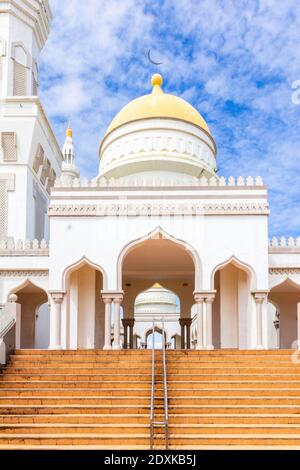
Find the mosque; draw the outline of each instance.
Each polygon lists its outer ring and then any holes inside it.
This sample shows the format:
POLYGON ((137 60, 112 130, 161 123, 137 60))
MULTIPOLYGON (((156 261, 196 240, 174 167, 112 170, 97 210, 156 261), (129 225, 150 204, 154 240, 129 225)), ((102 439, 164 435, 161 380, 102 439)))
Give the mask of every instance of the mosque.
POLYGON ((39 55, 50 32, 51 14, 47 0, 8 0, 0 5, 0 353, 2 360, 10 349, 9 325, 15 321, 17 348, 62 350, 93 349, 115 350, 149 347, 153 320, 157 336, 161 335, 161 321, 165 322, 167 348, 208 350, 228 348, 245 349, 271 349, 295 347, 300 337, 300 238, 269 238, 268 226, 269 208, 267 187, 259 176, 238 175, 225 178, 217 173, 217 146, 208 124, 194 107, 179 97, 168 93, 161 75, 155 73, 149 85, 145 84, 145 94, 128 103, 114 118, 99 143, 99 171, 91 181, 81 178, 76 162, 72 131, 68 126, 65 143, 61 149, 39 98, 39 55))

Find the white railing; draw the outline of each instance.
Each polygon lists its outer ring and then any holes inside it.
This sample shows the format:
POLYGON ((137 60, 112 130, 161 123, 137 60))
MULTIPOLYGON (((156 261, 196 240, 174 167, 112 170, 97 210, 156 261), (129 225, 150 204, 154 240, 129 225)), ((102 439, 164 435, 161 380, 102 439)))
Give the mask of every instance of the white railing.
POLYGON ((269 245, 271 247, 300 247, 300 236, 293 238, 295 237, 287 237, 284 236, 280 237, 274 237, 270 240, 269 245))
POLYGON ((6 364, 8 355, 12 352, 17 348, 20 348, 20 335, 21 309, 20 305, 15 302, 16 299, 14 295, 11 302, 4 305, 4 306, 0 311, 0 364, 6 364), (13 328, 16 330, 13 333, 13 328))
POLYGON ((30 253, 32 252, 36 253, 40 253, 40 254, 48 252, 48 242, 44 239, 40 241, 36 239, 32 240, 28 240, 24 241, 20 240, 9 239, 7 240, 0 240, 0 254, 4 252, 30 253))
MULTIPOLYGON (((138 175, 119 179, 113 178, 99 177, 95 178, 91 181, 85 178, 73 178, 75 179, 61 177, 56 179, 54 186, 54 190, 57 188, 78 188, 119 187, 149 187, 179 186, 177 177, 172 178, 171 176, 163 177, 155 176, 150 179, 138 175)), ((261 176, 254 177, 250 176, 246 177, 240 176, 236 178, 232 176, 228 178, 215 176, 211 176, 210 179, 204 176, 199 178, 195 177, 189 180, 188 186, 217 187, 260 187, 264 186, 263 180, 261 176)), ((184 187, 187 184, 183 183, 184 187)))

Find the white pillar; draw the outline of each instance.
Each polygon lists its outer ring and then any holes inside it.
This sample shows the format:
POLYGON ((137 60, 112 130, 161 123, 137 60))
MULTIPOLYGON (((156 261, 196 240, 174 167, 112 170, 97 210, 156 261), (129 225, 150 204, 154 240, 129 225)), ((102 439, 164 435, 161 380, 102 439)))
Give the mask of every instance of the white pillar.
POLYGON ((204 349, 203 334, 203 306, 205 297, 204 296, 200 294, 194 293, 194 299, 196 303, 197 309, 197 322, 196 320, 197 328, 197 339, 196 350, 200 350, 204 349))
POLYGON ((264 349, 263 342, 263 327, 262 308, 264 300, 268 297, 266 292, 255 292, 253 293, 256 306, 256 342, 255 349, 264 349))
POLYGON ((213 350, 214 348, 212 338, 212 305, 215 298, 215 294, 209 294, 206 298, 206 349, 209 350, 213 350))
POLYGON ((124 296, 119 294, 113 298, 114 306, 114 335, 113 350, 117 350, 121 349, 120 340, 120 306, 122 302, 124 296))
POLYGON ((53 334, 49 336, 53 339, 53 343, 50 344, 49 349, 58 350, 62 349, 61 342, 61 306, 65 293, 61 292, 52 291, 50 294, 52 299, 51 312, 51 316, 53 316, 52 329, 53 327, 53 334))
POLYGON ((111 344, 111 310, 112 298, 104 295, 102 296, 105 306, 105 323, 104 334, 105 332, 104 345, 103 350, 110 350, 112 349, 111 344))

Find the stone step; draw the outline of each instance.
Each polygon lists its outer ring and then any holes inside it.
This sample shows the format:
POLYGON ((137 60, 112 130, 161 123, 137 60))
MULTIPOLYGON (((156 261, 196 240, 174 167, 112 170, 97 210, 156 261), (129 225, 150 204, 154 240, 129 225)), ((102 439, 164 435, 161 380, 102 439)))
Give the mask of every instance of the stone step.
MULTIPOLYGON (((127 397, 139 397, 146 398, 150 399, 151 393, 151 387, 149 384, 148 388, 140 389, 142 388, 128 389, 124 388, 120 389, 114 388, 106 389, 102 388, 98 389, 78 389, 74 390, 62 389, 45 389, 43 388, 40 390, 36 388, 34 389, 0 389, 0 400, 5 397, 15 396, 16 397, 37 397, 41 396, 48 397, 96 397, 105 397, 112 396, 124 398, 127 397)), ((155 395, 161 396, 163 392, 162 390, 155 395)))
MULTIPOLYGON (((150 433, 150 422, 147 424, 130 424, 121 422, 114 424, 111 423, 107 424, 68 424, 64 423, 38 424, 0 424, 0 436, 7 434, 49 434, 66 434, 68 435, 77 433, 82 434, 127 434, 150 433)), ((240 433, 245 434, 291 434, 300 436, 300 425, 294 424, 279 425, 269 424, 187 424, 178 424, 174 425, 169 425, 169 433, 170 437, 193 435, 193 436, 209 434, 214 434, 223 435, 240 433)), ((157 437, 157 432, 162 433, 163 425, 158 425, 155 430, 155 434, 157 437)))
MULTIPOLYGON (((80 413, 81 414, 34 414, 30 415, 16 414, 9 415, 5 414, 0 415, 0 424, 37 424, 64 423, 69 425, 74 424, 117 424, 124 423, 132 424, 137 423, 149 425, 150 417, 150 413, 138 414, 98 414, 93 415, 80 413)), ((283 424, 287 425, 294 424, 300 425, 300 414, 267 414, 263 413, 257 414, 235 414, 237 413, 223 414, 218 414, 195 415, 187 414, 169 414, 169 419, 173 426, 178 425, 212 424, 221 425, 251 424, 255 426, 258 425, 283 424)), ((156 415, 156 419, 162 422, 164 419, 163 415, 156 415)))
MULTIPOLYGON (((129 435, 117 434, 106 435, 73 433, 68 435, 60 434, 46 434, 42 436, 39 434, 0 434, 0 445, 4 446, 7 445, 70 445, 102 445, 117 446, 121 442, 125 445, 132 445, 134 449, 136 445, 145 445, 149 447, 149 437, 148 433, 142 433, 129 435)), ((249 434, 245 435, 237 434, 217 434, 209 435, 200 433, 195 435, 191 434, 179 435, 170 435, 169 443, 171 448, 180 449, 182 445, 190 445, 188 446, 201 445, 270 445, 299 446, 299 434, 275 434, 271 433, 267 434, 249 434)), ((164 434, 156 435, 155 442, 156 446, 163 445, 164 441, 164 434)))
MULTIPOLYGON (((221 373, 223 376, 226 372, 229 374, 266 374, 270 375, 275 374, 280 374, 284 375, 291 374, 296 377, 300 378, 300 368, 294 365, 288 366, 276 366, 270 367, 265 365, 252 367, 246 366, 225 366, 221 367, 205 366, 201 366, 197 367, 189 366, 185 375, 217 374, 221 373)), ((58 373, 113 373, 115 374, 127 372, 132 373, 142 373, 144 372, 151 373, 151 363, 147 367, 134 365, 125 367, 121 369, 118 367, 116 371, 116 366, 112 367, 104 365, 86 365, 82 366, 72 365, 65 366, 64 362, 54 367, 54 366, 43 365, 43 373, 53 374, 58 373)), ((3 369, 3 373, 34 374, 40 371, 41 367, 40 365, 34 366, 28 364, 27 366, 11 365, 3 369)), ((183 370, 179 365, 174 367, 168 366, 168 375, 177 374, 183 370)), ((162 373, 162 366, 156 366, 156 371, 162 373)))
POLYGON ((83 405, 112 405, 116 404, 123 405, 134 405, 137 407, 143 405, 149 405, 150 397, 131 396, 125 397, 109 397, 100 395, 98 396, 91 396, 67 397, 55 396, 49 397, 45 396, 23 397, 16 396, 4 397, 0 397, 0 405, 29 405, 33 406, 40 405, 64 405, 64 404, 85 406, 83 405))
MULTIPOLYGON (((133 396, 146 397, 150 398, 151 392, 151 384, 146 388, 119 388, 112 386, 109 388, 104 388, 104 383, 102 387, 92 389, 88 388, 67 389, 58 387, 48 389, 38 386, 34 388, 0 388, 0 399, 11 396, 22 397, 37 397, 42 396, 53 397, 61 397, 100 396, 114 396, 119 397, 133 396)), ((196 389, 177 389, 169 386, 168 395, 170 400, 183 397, 184 398, 221 397, 231 398, 236 397, 247 398, 260 398, 264 397, 283 398, 287 399, 290 397, 300 398, 300 389, 264 389, 260 388, 242 389, 225 388, 219 389, 210 388, 196 389)), ((155 397, 161 397, 164 395, 164 391, 162 384, 155 388, 155 397)), ((15 387, 15 382, 11 384, 15 387)))
POLYGON ((80 405, 69 404, 65 405, 56 405, 52 406, 34 404, 36 405, 24 405, 20 404, 8 405, 0 405, 0 415, 32 415, 49 414, 53 415, 68 414, 89 414, 93 415, 112 414, 144 414, 146 413, 150 414, 150 404, 146 405, 137 404, 131 405, 116 404, 112 405, 88 405, 84 404, 80 405))
POLYGON ((144 381, 140 380, 133 381, 132 379, 130 382, 109 380, 103 381, 32 381, 25 380, 23 381, 0 381, 0 390, 7 389, 12 387, 15 389, 25 390, 34 388, 35 390, 40 389, 84 389, 118 389, 126 387, 126 391, 128 389, 145 388, 145 390, 151 388, 151 380, 149 379, 144 381))

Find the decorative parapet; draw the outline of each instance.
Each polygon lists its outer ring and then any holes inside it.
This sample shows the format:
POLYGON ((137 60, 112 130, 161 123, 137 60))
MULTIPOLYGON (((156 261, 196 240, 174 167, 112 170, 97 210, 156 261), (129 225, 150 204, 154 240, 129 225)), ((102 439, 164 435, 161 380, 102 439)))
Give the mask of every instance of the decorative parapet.
POLYGON ((289 247, 300 247, 300 236, 295 238, 293 237, 285 237, 284 236, 277 238, 278 237, 274 237, 270 240, 269 245, 271 247, 282 247, 280 248, 289 247))
POLYGON ((39 241, 35 238, 33 241, 27 240, 24 242, 21 240, 15 241, 13 238, 8 240, 0 240, 0 256, 44 256, 48 256, 49 254, 48 245, 45 239, 39 241))
MULTIPOLYGON (((97 177, 90 181, 84 178, 82 179, 76 178, 72 180, 61 177, 55 180, 54 188, 106 188, 135 187, 179 187, 178 178, 167 177, 153 177, 151 179, 137 175, 135 176, 120 178, 113 178, 97 177)), ((190 176, 188 186, 199 187, 226 187, 230 188, 237 187, 264 187, 263 179, 259 176, 255 177, 250 176, 246 177, 239 176, 237 179, 232 176, 228 178, 214 176, 210 178, 204 177, 196 178, 190 176)), ((181 185, 186 187, 186 184, 181 185)))

